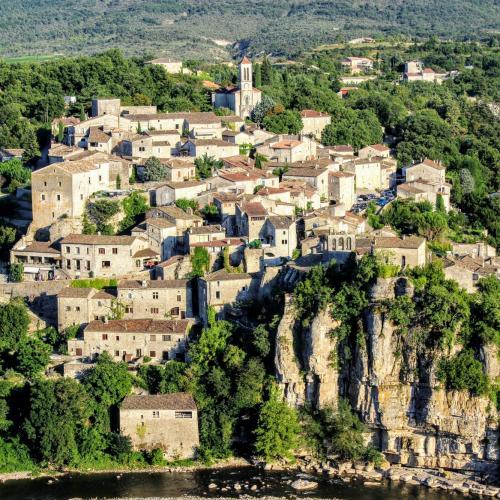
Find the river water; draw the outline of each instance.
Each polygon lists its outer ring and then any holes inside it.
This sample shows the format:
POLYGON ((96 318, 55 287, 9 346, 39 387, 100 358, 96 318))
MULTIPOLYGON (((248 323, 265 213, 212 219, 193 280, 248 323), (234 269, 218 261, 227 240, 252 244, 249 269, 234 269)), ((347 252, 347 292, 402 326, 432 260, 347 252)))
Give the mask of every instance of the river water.
POLYGON ((196 496, 204 498, 229 497, 236 498, 241 495, 247 495, 257 498, 268 496, 288 498, 323 498, 353 500, 393 500, 408 499, 431 500, 463 500, 463 495, 430 490, 424 487, 398 485, 385 482, 378 486, 347 485, 340 482, 317 478, 312 478, 320 483, 316 490, 302 493, 294 491, 288 484, 298 476, 292 473, 270 472, 250 467, 237 469, 203 470, 188 472, 163 473, 87 474, 76 474, 60 477, 53 481, 48 477, 29 480, 8 481, 0 485, 0 500, 59 500, 75 498, 179 497, 188 496, 196 496), (214 483, 220 486, 218 490, 208 490, 209 483, 214 483), (233 487, 237 482, 244 487, 239 493, 233 487), (252 491, 248 488, 253 485, 258 485, 258 491, 252 491), (219 491, 224 487, 229 488, 226 492, 219 491))

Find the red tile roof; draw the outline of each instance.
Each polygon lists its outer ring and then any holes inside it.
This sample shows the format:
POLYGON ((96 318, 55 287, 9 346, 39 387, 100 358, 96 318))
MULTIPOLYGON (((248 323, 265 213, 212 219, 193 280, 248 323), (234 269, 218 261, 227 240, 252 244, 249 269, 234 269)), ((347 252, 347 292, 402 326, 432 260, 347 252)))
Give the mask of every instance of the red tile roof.
POLYGON ((146 395, 134 395, 126 397, 121 404, 121 410, 197 410, 196 404, 191 394, 185 393, 172 393, 168 394, 146 395))

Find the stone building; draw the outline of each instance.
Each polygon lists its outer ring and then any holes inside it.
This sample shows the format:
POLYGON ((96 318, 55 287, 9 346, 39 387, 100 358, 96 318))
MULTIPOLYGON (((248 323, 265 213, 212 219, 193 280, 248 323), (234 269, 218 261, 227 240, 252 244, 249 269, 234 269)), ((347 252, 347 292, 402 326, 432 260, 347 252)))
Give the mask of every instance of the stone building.
POLYGON ((490 257, 483 258, 478 256, 474 257, 467 255, 465 256, 447 256, 444 260, 444 264, 443 268, 445 276, 458 282, 461 287, 465 289, 468 293, 473 293, 477 292, 477 285, 479 280, 490 275, 494 275, 500 278, 500 263, 496 258, 490 257))
POLYGON ((166 320, 140 319, 110 320, 106 318, 102 320, 92 321, 84 328, 82 338, 68 340, 68 353, 72 356, 96 359, 100 354, 107 352, 116 361, 123 361, 130 362, 147 356, 157 363, 171 359, 184 360, 186 348, 186 344, 191 322, 187 320, 166 320))
POLYGON ((340 171, 336 172, 328 172, 329 190, 329 200, 333 201, 337 204, 343 204, 348 209, 352 207, 356 200, 355 191, 355 174, 347 172, 340 171))
POLYGON ((167 205, 181 199, 194 200, 201 194, 207 190, 207 182, 203 180, 183 180, 179 181, 169 181, 158 187, 154 191, 154 195, 157 206, 167 205))
POLYGON ((174 158, 162 162, 167 169, 167 180, 177 182, 194 179, 196 178, 196 167, 192 161, 177 159, 179 158, 174 158))
POLYGON ((198 158, 202 157, 205 155, 217 159, 234 156, 239 154, 239 145, 237 144, 220 139, 188 139, 180 148, 180 152, 181 156, 186 156, 198 158))
POLYGON ((373 144, 360 149, 358 152, 358 158, 370 158, 376 156, 376 157, 389 158, 391 151, 389 147, 383 144, 373 144))
POLYGON ((62 268, 66 274, 73 278, 94 277, 113 277, 126 276, 127 274, 143 270, 149 261, 159 260, 159 252, 152 250, 146 239, 130 236, 115 236, 71 234, 61 240, 62 268))
POLYGON ((104 161, 95 161, 91 159, 78 161, 58 163, 37 170, 32 173, 32 202, 33 224, 36 228, 47 227, 62 217, 82 217, 87 200, 95 192, 109 189, 110 178, 109 171, 109 163, 104 161))
POLYGON ((184 319, 193 317, 192 296, 192 291, 190 281, 183 279, 177 279, 173 280, 120 280, 117 287, 117 296, 118 302, 124 309, 124 318, 128 319, 149 317, 155 319, 184 319))
POLYGON ((159 447, 163 452, 166 460, 190 459, 195 458, 197 449, 199 445, 198 422, 197 408, 192 395, 185 393, 171 393, 173 394, 149 395, 135 395, 126 397, 120 406, 119 415, 120 433, 131 438, 134 449, 139 450, 152 450, 159 447))
POLYGON ((234 114, 242 118, 249 118, 256 105, 260 103, 262 95, 261 91, 253 87, 252 78, 252 63, 245 55, 239 64, 238 83, 237 87, 221 87, 212 94, 212 103, 215 108, 227 108, 233 111, 234 114))
POLYGON ((303 126, 301 133, 305 135, 310 135, 316 138, 316 139, 320 139, 323 131, 325 127, 331 123, 331 117, 329 114, 309 109, 307 109, 300 112, 303 126))
POLYGON ((236 204, 235 221, 235 227, 237 235, 247 237, 249 242, 261 239, 262 231, 269 213, 260 202, 252 201, 250 202, 242 202, 236 204))
POLYGON ((270 248, 265 247, 265 256, 270 257, 286 257, 291 258, 295 249, 297 248, 297 232, 296 223, 293 218, 284 216, 270 216, 267 220, 263 228, 261 238, 265 244, 270 246, 270 248))
POLYGON ((292 163, 311 160, 315 159, 317 154, 317 142, 305 135, 279 135, 265 141, 260 145, 256 147, 256 152, 265 156, 272 162, 292 163))
POLYGON ((327 201, 329 194, 329 170, 315 165, 313 166, 294 166, 290 168, 284 173, 283 178, 285 180, 301 180, 306 182, 316 189, 321 199, 327 201))
POLYGON ((37 279, 53 279, 56 275, 56 270, 60 268, 61 264, 60 252, 51 242, 31 241, 29 243, 24 235, 14 246, 11 250, 10 255, 10 263, 23 263, 24 279, 30 280, 37 279))
POLYGON ((368 158, 357 158, 342 165, 345 172, 352 173, 355 175, 355 185, 357 190, 363 189, 371 191, 375 191, 383 188, 382 184, 381 163, 381 159, 377 157, 372 157, 368 158))
POLYGON ((369 238, 361 237, 357 238, 355 244, 356 252, 359 256, 368 253, 374 253, 381 256, 387 262, 404 268, 409 267, 423 266, 427 263, 426 242, 425 238, 414 236, 401 238, 395 237, 377 237, 369 238))
POLYGON ((364 72, 370 72, 373 68, 373 60, 369 58, 365 57, 347 57, 341 60, 342 68, 352 74, 356 74, 364 72))
POLYGON ((237 301, 247 300, 252 298, 251 288, 252 280, 252 275, 245 273, 229 273, 225 269, 221 269, 205 276, 199 279, 198 285, 200 318, 205 326, 208 321, 208 307, 214 308, 220 318, 224 317, 230 309, 232 304, 237 301))
POLYGON ((61 331, 71 326, 80 325, 85 325, 93 321, 108 318, 113 315, 113 307, 116 302, 116 296, 109 292, 104 290, 98 290, 91 288, 79 288, 67 287, 57 294, 57 320, 58 330, 61 331))

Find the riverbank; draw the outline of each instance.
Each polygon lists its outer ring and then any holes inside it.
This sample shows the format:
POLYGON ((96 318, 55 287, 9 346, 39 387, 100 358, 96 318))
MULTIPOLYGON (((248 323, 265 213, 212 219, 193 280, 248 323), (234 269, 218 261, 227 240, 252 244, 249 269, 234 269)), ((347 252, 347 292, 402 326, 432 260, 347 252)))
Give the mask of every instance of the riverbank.
MULTIPOLYGON (((284 486, 297 491, 315 489, 320 482, 357 487, 371 487, 393 485, 403 485, 453 493, 472 494, 500 498, 500 488, 495 485, 487 484, 483 479, 471 474, 432 469, 423 469, 387 464, 379 469, 371 465, 355 464, 348 462, 334 464, 300 460, 293 464, 253 464, 243 458, 233 458, 210 465, 197 463, 187 466, 166 465, 137 468, 120 467, 111 469, 63 470, 42 470, 34 472, 20 472, 0 474, 0 482, 42 479, 49 485, 64 481, 71 481, 73 477, 98 476, 110 476, 117 480, 123 480, 128 476, 140 474, 174 476, 181 474, 195 473, 203 471, 207 474, 215 473, 224 475, 226 470, 229 477, 233 470, 259 470, 265 473, 274 473, 283 474, 286 478, 284 486)), ((241 483, 237 481, 213 480, 206 487, 206 491, 218 496, 224 495, 237 496, 246 493, 255 496, 264 493, 262 484, 241 483)))

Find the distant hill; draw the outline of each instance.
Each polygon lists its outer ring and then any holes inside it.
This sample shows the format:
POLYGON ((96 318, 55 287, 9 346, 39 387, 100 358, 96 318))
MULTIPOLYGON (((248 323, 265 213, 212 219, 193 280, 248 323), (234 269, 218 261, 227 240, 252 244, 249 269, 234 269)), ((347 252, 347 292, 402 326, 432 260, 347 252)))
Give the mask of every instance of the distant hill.
POLYGON ((130 55, 168 55, 180 58, 227 59, 228 51, 256 53, 264 52, 290 56, 321 43, 331 43, 338 37, 374 36, 400 34, 422 36, 458 37, 483 36, 500 30, 500 3, 495 0, 222 0, 23 0, 0 0, 0 56, 93 53, 117 46, 130 55))

